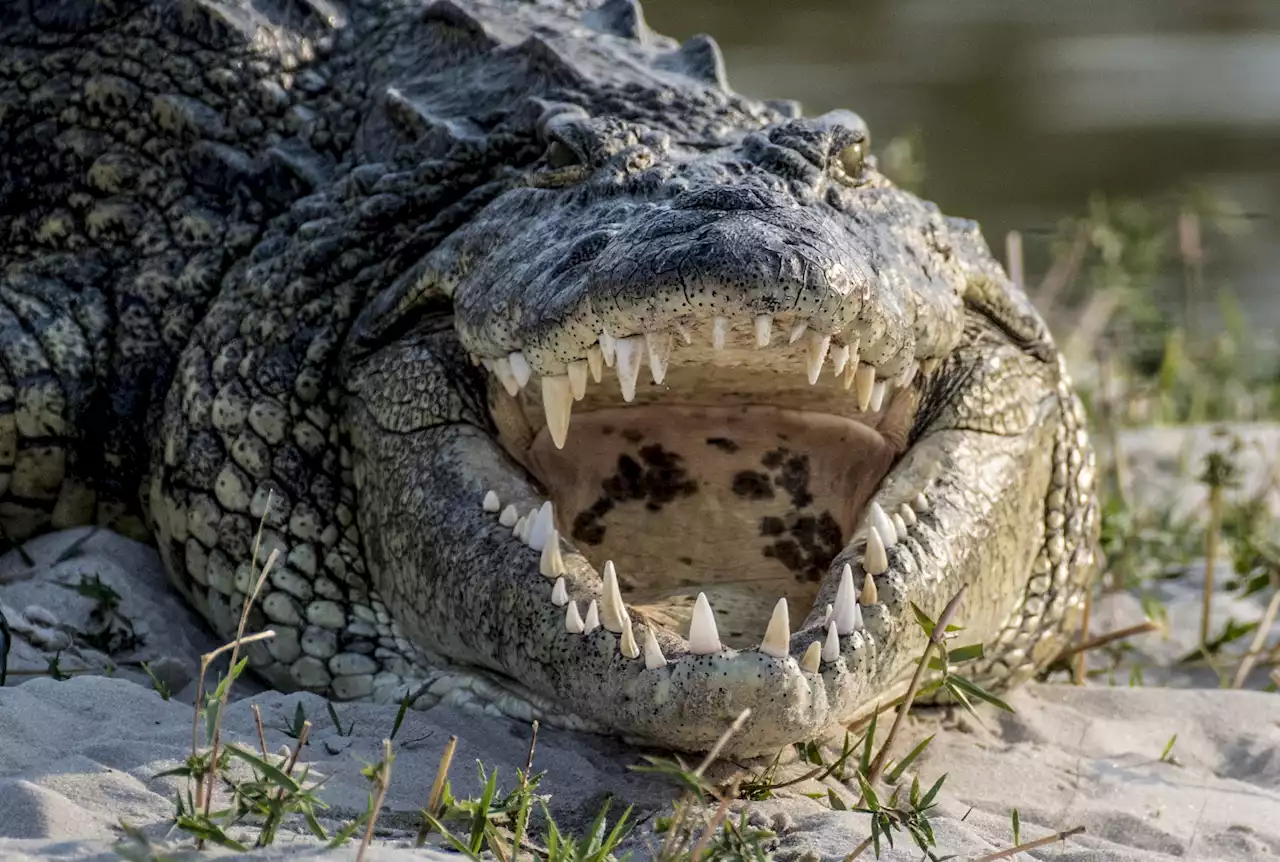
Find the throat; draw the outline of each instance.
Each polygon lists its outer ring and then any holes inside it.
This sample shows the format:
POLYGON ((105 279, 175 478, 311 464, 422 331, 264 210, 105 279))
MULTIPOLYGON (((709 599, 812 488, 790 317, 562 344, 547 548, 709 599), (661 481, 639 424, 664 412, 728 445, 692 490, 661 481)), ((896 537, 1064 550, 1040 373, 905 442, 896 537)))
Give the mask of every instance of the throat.
POLYGON ((778 598, 786 597, 796 627, 806 615, 831 560, 847 541, 860 514, 899 452, 896 446, 870 426, 843 417, 763 406, 643 406, 588 410, 574 416, 574 434, 565 450, 556 449, 545 432, 538 435, 526 453, 526 464, 548 491, 561 521, 558 527, 597 568, 612 559, 627 603, 656 622, 684 632, 698 592, 706 592, 715 610, 721 638, 733 647, 758 638, 778 598))

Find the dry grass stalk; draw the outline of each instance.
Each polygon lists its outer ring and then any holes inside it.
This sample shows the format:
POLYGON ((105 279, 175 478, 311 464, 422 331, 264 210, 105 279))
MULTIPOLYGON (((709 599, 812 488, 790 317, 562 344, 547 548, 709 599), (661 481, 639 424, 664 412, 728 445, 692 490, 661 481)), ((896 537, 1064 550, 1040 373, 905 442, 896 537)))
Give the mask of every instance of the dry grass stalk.
MULTIPOLYGON (((1084 605, 1080 628, 1080 643, 1087 643, 1089 639, 1089 630, 1092 606, 1092 589, 1085 590, 1084 605)), ((1087 682, 1087 653, 1082 649, 1077 652, 1073 668, 1073 681, 1075 685, 1082 686, 1087 682)))
MULTIPOLYGON (((442 755, 427 803, 425 811, 433 817, 438 817, 440 804, 451 763, 455 753, 458 740, 457 735, 451 735, 442 755)), ((424 816, 415 840, 415 846, 422 846, 428 833, 430 826, 429 822, 424 816)))
MULTIPOLYGON (((383 759, 376 773, 376 794, 364 836, 356 856, 356 862, 362 862, 373 837, 374 829, 388 790, 391 774, 392 758, 391 739, 383 739, 383 759)), ((301 738, 297 749, 301 750, 301 738)))
POLYGON ((1258 627, 1255 631, 1248 650, 1243 657, 1232 682, 1232 688, 1237 689, 1242 688, 1248 676, 1252 670, 1260 654, 1264 651, 1265 641, 1280 611, 1280 576, 1273 573, 1271 578, 1274 590, 1258 627))
POLYGON ((1215 482, 1210 485, 1209 494, 1209 522, 1205 537, 1205 569, 1202 602, 1202 614, 1200 628, 1200 644, 1202 652, 1207 656, 1210 633, 1213 594, 1215 583, 1215 568, 1220 538, 1223 513, 1223 488, 1221 483, 1215 482))
POLYGON ((1147 620, 1142 623, 1097 635, 1065 648, 1058 656, 1058 660, 1062 661, 1114 642, 1160 629, 1160 624, 1152 620, 1147 620))
POLYGON ((1010 858, 1021 852, 1037 849, 1060 841, 1064 841, 1068 838, 1086 832, 1086 827, 1082 825, 1067 830, 1061 831, 1037 840, 1025 843, 997 852, 978 857, 972 862, 994 862, 998 860, 1010 858))

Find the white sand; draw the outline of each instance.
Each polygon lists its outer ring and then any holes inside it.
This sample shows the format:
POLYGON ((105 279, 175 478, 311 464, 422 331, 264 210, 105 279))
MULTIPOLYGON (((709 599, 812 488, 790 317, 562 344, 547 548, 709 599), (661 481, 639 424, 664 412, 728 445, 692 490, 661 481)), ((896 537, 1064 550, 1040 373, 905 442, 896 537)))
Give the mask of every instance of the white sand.
MULTIPOLYGON (((1020 809, 1023 841, 1083 824, 1087 833, 1019 858, 1078 860, 1280 860, 1280 695, 1270 692, 1150 687, 1154 679, 1181 686, 1207 684, 1202 673, 1165 673, 1146 667, 1144 688, 1129 688, 1124 671, 1113 688, 1098 680, 1083 689, 1058 684, 1027 686, 1010 696, 1016 715, 983 708, 980 723, 961 712, 928 711, 911 720, 901 750, 925 734, 939 734, 918 765, 923 783, 948 774, 934 822, 939 854, 970 858, 1011 845, 1010 811, 1020 809), (1175 733, 1171 762, 1160 762, 1161 751, 1175 733)), ((56 585, 97 574, 125 598, 121 610, 146 641, 130 658, 150 661, 178 694, 166 703, 137 668, 117 667, 114 678, 83 674, 64 682, 18 675, 0 693, 0 860, 118 859, 111 846, 121 837, 120 819, 162 836, 182 780, 153 776, 180 763, 191 749, 192 687, 199 653, 214 644, 171 593, 152 551, 106 532, 92 536, 76 559, 52 564, 85 530, 43 537, 26 547, 37 563, 33 570, 13 552, 0 559, 0 601, 16 632, 11 671, 39 670, 60 647, 62 669, 104 669, 109 658, 68 642, 65 629, 83 630, 93 602, 56 585)), ((475 760, 498 767, 505 787, 526 758, 528 728, 511 721, 440 708, 408 715, 397 737, 394 773, 370 859, 443 858, 443 854, 410 849, 416 810, 424 805, 443 745, 451 733, 461 738, 451 777, 457 794, 476 790, 475 760)), ((321 822, 334 829, 365 808, 367 792, 361 766, 378 758, 396 708, 342 703, 336 707, 351 736, 339 735, 319 697, 269 693, 250 681, 227 715, 228 737, 257 747, 249 703, 261 705, 272 750, 292 741, 282 732, 300 702, 316 726, 302 760, 327 781, 320 795, 331 805, 321 822)), ((610 739, 542 728, 536 758, 561 826, 582 829, 607 793, 616 795, 615 810, 631 803, 644 821, 632 846, 643 858, 653 817, 663 814, 673 795, 669 787, 625 768, 640 761, 638 752, 610 739)), ((839 811, 797 793, 753 805, 756 819, 781 825, 777 857, 840 859, 869 833, 866 816, 839 811)), ((1191 507, 1203 496, 1197 485, 1169 478, 1170 462, 1189 435, 1165 431, 1132 435, 1135 486, 1181 495, 1191 507)), ((1164 590, 1174 631, 1137 638, 1134 661, 1149 665, 1180 654, 1195 643, 1199 593, 1193 578, 1164 590)), ((252 853, 253 858, 354 858, 355 848, 324 852, 297 824, 289 824, 272 848, 252 853)), ((1097 607, 1095 632, 1138 619, 1137 600, 1120 594, 1097 607)), ((1218 618, 1257 619, 1266 597, 1232 600, 1222 594, 1218 618)), ((916 861, 922 854, 902 839, 884 858, 916 861)), ((1245 429, 1277 452, 1276 429, 1245 429)), ((1265 674, 1255 671, 1250 686, 1261 688, 1265 674)), ((857 793, 832 783, 848 802, 857 793)))

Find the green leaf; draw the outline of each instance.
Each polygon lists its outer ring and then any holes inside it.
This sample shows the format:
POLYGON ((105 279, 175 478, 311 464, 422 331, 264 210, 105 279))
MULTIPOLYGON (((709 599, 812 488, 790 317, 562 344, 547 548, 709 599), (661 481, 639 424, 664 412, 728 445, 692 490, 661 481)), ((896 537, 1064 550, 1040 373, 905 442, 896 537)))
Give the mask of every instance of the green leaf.
POLYGON ((394 740, 401 727, 403 721, 409 708, 411 695, 406 695, 402 700, 398 709, 389 738, 394 740))
POLYGON ((926 636, 932 638, 935 622, 920 608, 913 602, 911 602, 911 608, 915 617, 917 622, 925 632, 926 636))
POLYGON ((1014 846, 1020 845, 1020 819, 1019 810, 1015 807, 1011 811, 1012 829, 1012 839, 1014 846))
POLYGON ((890 784, 895 784, 910 766, 927 748, 936 735, 933 734, 923 739, 914 747, 907 754, 886 776, 886 782, 890 784))
POLYGON ((877 711, 872 714, 866 733, 863 740, 863 746, 859 761, 859 770, 864 775, 869 774, 872 757, 872 752, 877 725, 879 712, 877 711))
POLYGON ((1175 732, 1169 739, 1164 747, 1159 759, 1162 762, 1167 762, 1175 744, 1177 739, 1177 735, 1175 732))
POLYGON ((922 800, 918 808, 920 810, 924 810, 930 807, 941 788, 948 774, 944 773, 935 782, 922 800))
POLYGON ((961 688, 968 694, 993 705, 999 709, 1014 714, 1014 709, 1003 700, 987 691, 975 683, 963 677, 953 676, 948 680, 952 686, 961 688))
POLYGON ((848 806, 844 801, 834 790, 829 788, 828 791, 828 800, 832 809, 838 811, 848 811, 848 806))
POLYGON ((948 660, 953 664, 960 664, 969 661, 980 659, 984 657, 984 647, 982 643, 975 643, 952 650, 948 651, 948 660))

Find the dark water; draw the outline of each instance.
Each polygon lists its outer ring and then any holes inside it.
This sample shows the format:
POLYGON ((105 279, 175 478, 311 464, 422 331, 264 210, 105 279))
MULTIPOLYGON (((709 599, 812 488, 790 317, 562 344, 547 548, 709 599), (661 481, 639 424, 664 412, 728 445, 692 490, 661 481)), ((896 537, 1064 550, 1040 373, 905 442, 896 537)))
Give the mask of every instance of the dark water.
POLYGON ((992 248, 1001 249, 1005 232, 1014 227, 1027 233, 1029 258, 1062 216, 1082 214, 1089 194, 1149 196, 1193 182, 1231 202, 1245 214, 1227 221, 1245 235, 1229 239, 1211 235, 1204 304, 1213 307, 1215 293, 1227 284, 1240 297, 1260 330, 1280 324, 1280 0, 785 0, 648 0, 644 12, 653 29, 681 39, 702 31, 715 37, 724 51, 731 87, 753 97, 799 99, 809 115, 838 107, 851 108, 869 122, 876 143, 916 131, 926 167, 922 192, 949 213, 980 219, 992 248))

